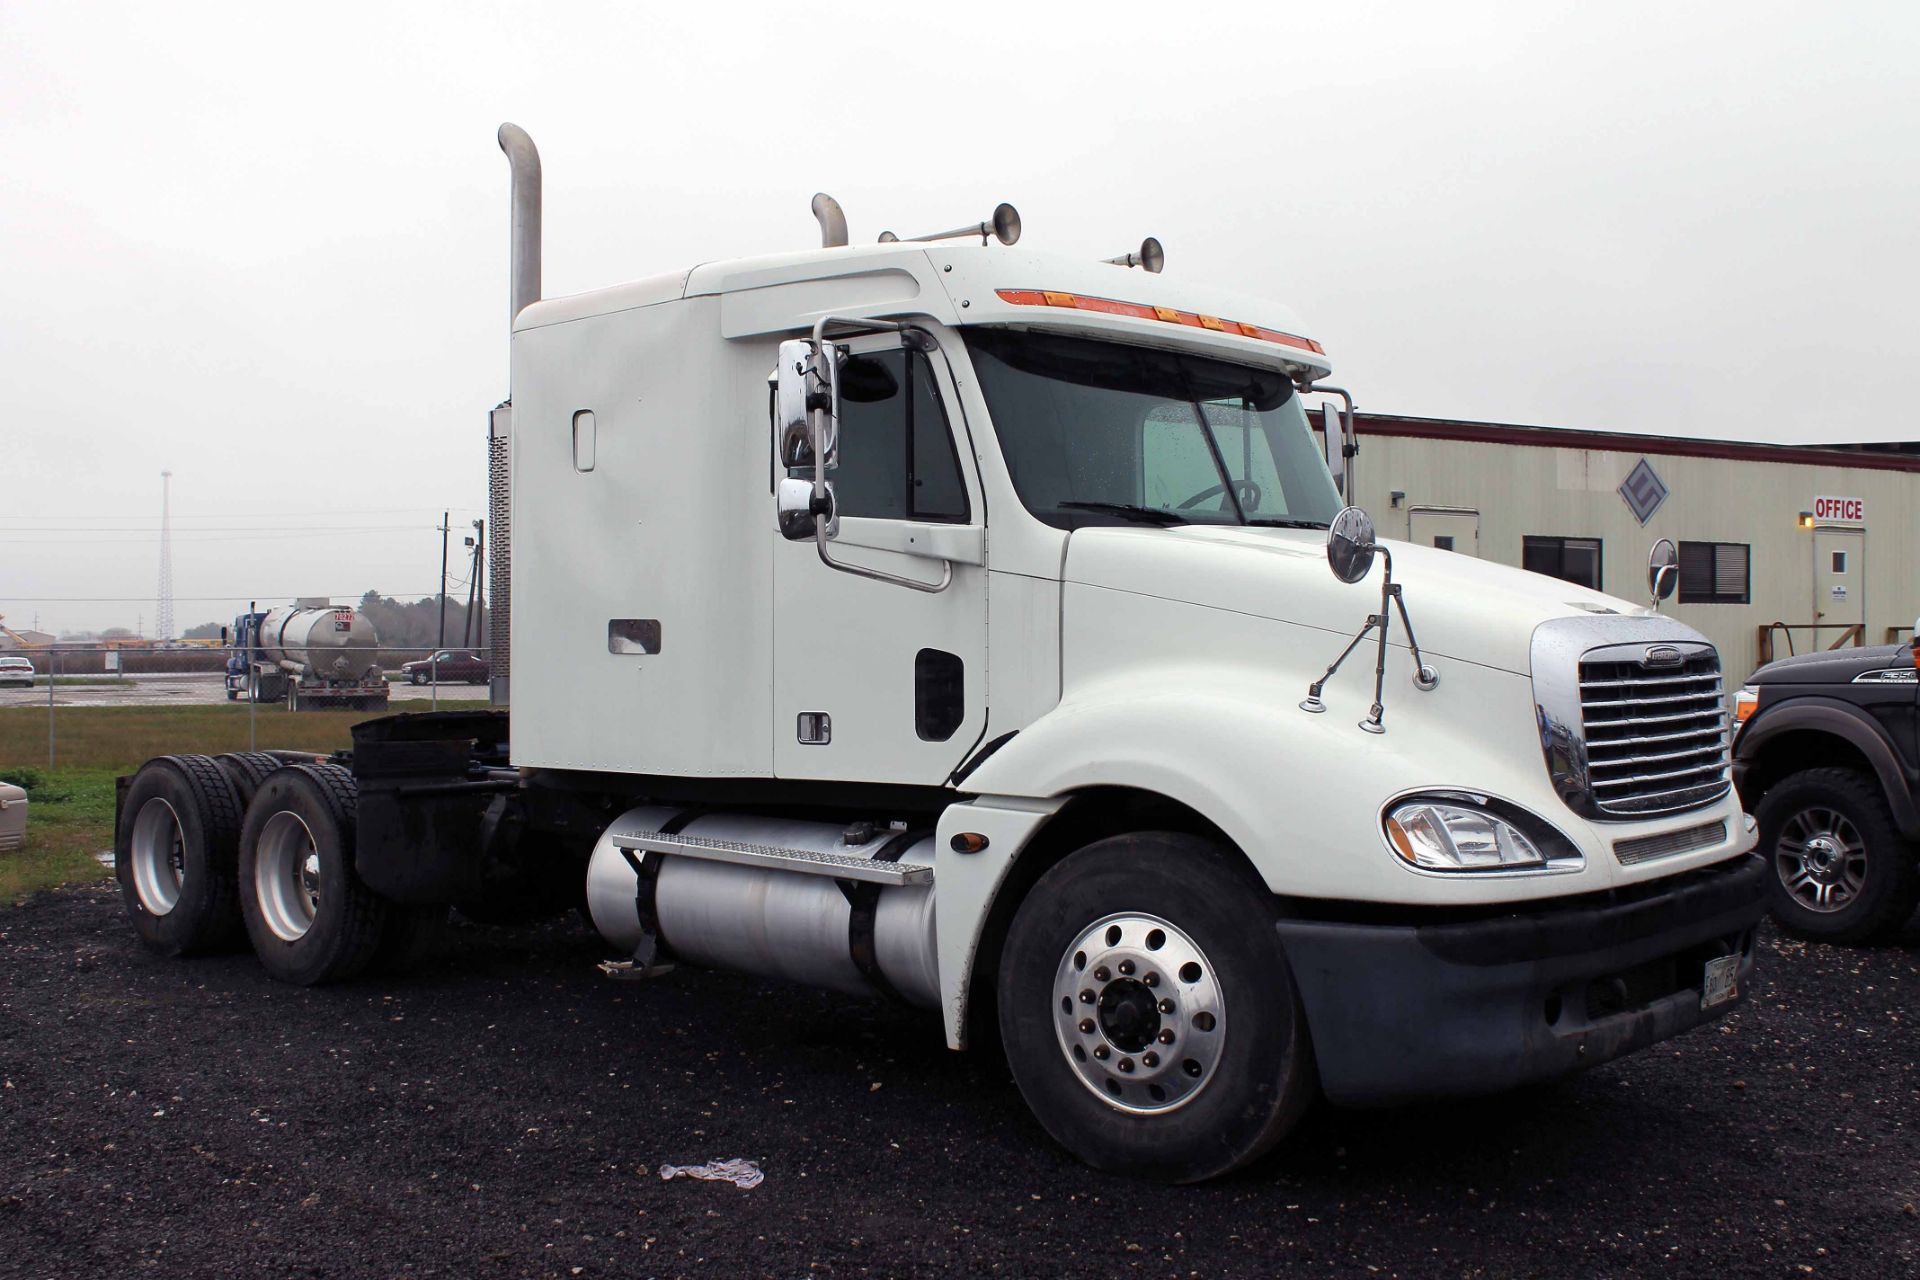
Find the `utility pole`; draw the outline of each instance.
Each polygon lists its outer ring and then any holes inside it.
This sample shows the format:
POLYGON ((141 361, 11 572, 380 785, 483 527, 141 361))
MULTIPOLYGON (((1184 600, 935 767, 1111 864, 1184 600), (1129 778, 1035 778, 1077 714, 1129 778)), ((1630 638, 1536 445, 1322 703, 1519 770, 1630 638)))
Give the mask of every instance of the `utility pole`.
POLYGON ((165 641, 174 639, 174 591, 171 553, 170 490, 171 470, 163 470, 163 505, 162 510, 156 630, 156 640, 165 641))
POLYGON ((439 591, 439 620, 437 648, 445 649, 445 624, 446 588, 449 523, 450 512, 443 512, 443 521, 439 529, 443 536, 442 549, 442 560, 439 591))
POLYGON ((484 521, 475 519, 472 523, 474 534, 465 538, 466 545, 471 549, 469 590, 464 618, 463 633, 463 647, 469 649, 473 647, 477 624, 475 616, 475 606, 478 590, 481 555, 481 538, 484 521))

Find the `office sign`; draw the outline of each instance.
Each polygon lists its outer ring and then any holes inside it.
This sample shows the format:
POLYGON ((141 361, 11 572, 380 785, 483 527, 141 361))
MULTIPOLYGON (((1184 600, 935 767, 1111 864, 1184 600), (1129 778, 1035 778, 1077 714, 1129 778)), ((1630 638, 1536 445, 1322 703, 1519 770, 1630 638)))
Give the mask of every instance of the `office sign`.
POLYGON ((1864 524, 1864 501, 1860 498, 1832 496, 1817 496, 1814 500, 1813 513, 1816 523, 1833 523, 1864 524))

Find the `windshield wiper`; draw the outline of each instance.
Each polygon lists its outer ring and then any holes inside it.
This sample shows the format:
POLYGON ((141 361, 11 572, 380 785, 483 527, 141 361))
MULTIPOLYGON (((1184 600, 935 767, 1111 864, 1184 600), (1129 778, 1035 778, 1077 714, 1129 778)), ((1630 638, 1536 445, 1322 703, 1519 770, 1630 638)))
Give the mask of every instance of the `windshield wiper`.
POLYGON ((1092 501, 1062 501, 1055 504, 1060 509, 1082 510, 1112 515, 1140 522, 1161 525, 1183 525, 1191 522, 1185 517, 1172 511, 1140 505, 1092 501))
POLYGON ((1256 526, 1301 529, 1326 530, 1329 526, 1327 522, 1288 518, 1253 517, 1246 521, 1247 525, 1256 526))

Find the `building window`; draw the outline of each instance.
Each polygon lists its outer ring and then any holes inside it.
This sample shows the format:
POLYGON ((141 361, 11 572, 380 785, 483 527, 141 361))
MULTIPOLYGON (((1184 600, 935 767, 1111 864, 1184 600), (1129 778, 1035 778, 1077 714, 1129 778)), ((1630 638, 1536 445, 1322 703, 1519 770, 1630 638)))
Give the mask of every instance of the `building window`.
POLYGON ((1433 544, 1436 549, 1455 551, 1454 537, 1450 535, 1434 535, 1433 544))
POLYGON ((1525 536, 1523 540, 1523 568, 1597 590, 1602 588, 1602 544, 1600 539, 1534 536, 1525 536))
POLYGON ((1678 599, 1680 603, 1725 603, 1744 604, 1750 602, 1750 548, 1748 544, 1695 542, 1679 543, 1679 572, 1678 599))

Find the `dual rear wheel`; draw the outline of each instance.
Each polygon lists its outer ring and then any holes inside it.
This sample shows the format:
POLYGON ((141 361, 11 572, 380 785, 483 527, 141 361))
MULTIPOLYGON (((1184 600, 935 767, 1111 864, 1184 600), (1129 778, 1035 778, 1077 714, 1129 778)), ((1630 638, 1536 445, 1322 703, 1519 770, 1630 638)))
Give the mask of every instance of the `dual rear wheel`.
POLYGON ((135 775, 124 800, 115 861, 123 900, 142 940, 161 954, 176 956, 230 950, 247 940, 273 977, 304 986, 349 979, 375 968, 390 971, 410 967, 430 954, 446 918, 445 906, 411 907, 391 903, 368 890, 354 869, 353 839, 357 789, 347 769, 328 763, 283 764, 262 752, 225 757, 181 756, 152 760, 135 775))

